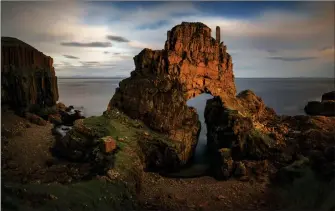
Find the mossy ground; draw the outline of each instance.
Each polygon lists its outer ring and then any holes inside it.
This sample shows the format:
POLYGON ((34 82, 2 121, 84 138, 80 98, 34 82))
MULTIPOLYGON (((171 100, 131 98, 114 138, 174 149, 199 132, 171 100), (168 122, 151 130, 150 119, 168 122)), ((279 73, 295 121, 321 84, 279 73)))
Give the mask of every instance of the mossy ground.
POLYGON ((14 184, 7 184, 2 189, 2 210, 41 210, 45 211, 52 210, 130 210, 134 210, 133 204, 129 203, 132 199, 132 195, 124 184, 120 183, 114 183, 101 181, 94 179, 96 180, 85 181, 78 183, 69 185, 53 184, 26 184, 22 185, 14 184))
MULTIPOLYGON (((69 184, 51 183, 53 184, 34 184, 30 183, 26 184, 11 183, 10 181, 3 181, 2 207, 6 210, 70 210, 109 210, 134 210, 137 205, 135 198, 140 188, 143 170, 143 158, 138 143, 141 135, 151 136, 163 141, 169 143, 167 138, 150 130, 141 122, 131 119, 117 110, 112 110, 104 113, 102 116, 97 116, 86 118, 83 122, 84 126, 92 133, 88 135, 95 138, 107 136, 111 136, 116 140, 118 148, 115 155, 114 166, 112 170, 116 177, 111 179, 107 172, 105 176, 101 176, 85 181, 69 184)), ((72 130, 70 135, 80 143, 86 139, 85 134, 72 130)))

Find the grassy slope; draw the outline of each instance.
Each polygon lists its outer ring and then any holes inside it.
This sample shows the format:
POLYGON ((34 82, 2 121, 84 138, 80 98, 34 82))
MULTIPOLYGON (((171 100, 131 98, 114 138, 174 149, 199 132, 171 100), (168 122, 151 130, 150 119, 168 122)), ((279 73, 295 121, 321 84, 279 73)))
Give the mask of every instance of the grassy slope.
POLYGON ((113 111, 108 114, 97 117, 91 117, 84 120, 84 125, 97 136, 104 136, 109 135, 113 137, 117 140, 117 144, 120 149, 116 154, 115 159, 115 167, 112 172, 118 176, 113 180, 101 180, 95 179, 88 181, 84 181, 74 184, 69 185, 55 184, 12 184, 8 182, 3 182, 3 198, 2 207, 6 210, 67 210, 70 206, 72 210, 135 210, 136 204, 133 200, 140 186, 142 169, 143 168, 137 143, 139 133, 150 132, 142 126, 142 123, 130 119, 117 111, 113 111))

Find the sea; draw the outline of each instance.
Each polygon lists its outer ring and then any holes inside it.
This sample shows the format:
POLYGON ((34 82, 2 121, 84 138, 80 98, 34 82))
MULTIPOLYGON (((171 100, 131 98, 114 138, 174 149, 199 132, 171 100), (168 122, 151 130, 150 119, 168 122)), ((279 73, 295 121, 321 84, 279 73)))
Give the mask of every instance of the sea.
MULTIPOLYGON (((273 108, 279 115, 304 115, 304 107, 308 101, 320 101, 323 93, 335 90, 334 79, 328 78, 235 78, 235 82, 238 93, 244 90, 249 89, 253 91, 262 98, 266 105, 273 108)), ((107 106, 122 78, 58 78, 59 102, 62 102, 66 105, 73 105, 82 109, 85 116, 100 116, 107 108, 107 106)), ((203 94, 191 99, 187 103, 188 105, 196 108, 202 125, 198 143, 195 154, 195 162, 204 162, 202 155, 206 153, 206 127, 204 119, 204 112, 206 101, 213 97, 208 94, 203 94)))

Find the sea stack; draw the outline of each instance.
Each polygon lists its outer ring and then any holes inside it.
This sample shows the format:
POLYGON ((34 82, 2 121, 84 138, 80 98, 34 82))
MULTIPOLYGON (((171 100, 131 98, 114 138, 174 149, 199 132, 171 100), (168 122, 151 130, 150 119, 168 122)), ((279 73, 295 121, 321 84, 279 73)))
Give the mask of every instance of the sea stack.
POLYGON ((197 142, 201 124, 200 123, 195 109, 187 106, 186 101, 203 93, 209 93, 215 96, 223 95, 234 97, 236 93, 234 80, 232 58, 226 51, 226 46, 216 41, 211 35, 211 29, 203 23, 193 23, 183 22, 167 32, 167 38, 164 50, 158 50, 144 49, 138 55, 134 57, 135 66, 135 70, 131 72, 131 77, 122 80, 108 106, 108 111, 114 107, 122 111, 132 118, 142 120, 147 126, 156 131, 167 135, 171 141, 171 145, 166 150, 162 147, 162 151, 167 153, 173 149, 178 156, 178 159, 181 165, 186 164, 192 156, 197 142), (177 143, 180 147, 170 147, 177 143))

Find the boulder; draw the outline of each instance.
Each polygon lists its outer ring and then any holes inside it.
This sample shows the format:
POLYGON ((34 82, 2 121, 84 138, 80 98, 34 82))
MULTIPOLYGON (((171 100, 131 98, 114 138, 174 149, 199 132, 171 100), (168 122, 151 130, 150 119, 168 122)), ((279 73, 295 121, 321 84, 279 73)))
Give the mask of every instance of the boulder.
POLYGON ((117 146, 116 142, 114 138, 110 136, 107 136, 100 139, 101 144, 100 142, 100 148, 102 152, 106 153, 110 153, 114 151, 117 147, 117 146))
POLYGON ((135 68, 130 77, 121 81, 115 93, 108 106, 108 111, 116 107, 132 118, 142 120, 147 126, 156 131, 167 135, 172 142, 179 142, 183 144, 184 148, 178 154, 181 166, 185 164, 190 160, 194 152, 201 126, 195 109, 187 106, 186 101, 202 93, 210 93, 214 96, 219 95, 223 93, 229 96, 234 96, 236 92, 234 81, 232 58, 227 52, 226 46, 218 41, 211 37, 211 29, 202 23, 188 23, 185 22, 172 28, 168 33, 167 39, 163 50, 158 50, 144 49, 138 55, 134 57, 135 68))
POLYGON ((39 116, 38 115, 27 112, 25 115, 25 118, 29 120, 30 122, 41 126, 45 126, 47 123, 47 121, 46 121, 42 118, 39 116))
POLYGON ((59 101, 56 105, 56 109, 59 110, 65 111, 67 108, 64 103, 60 102, 59 101))
POLYGON ((48 117, 48 121, 55 125, 56 126, 61 125, 62 123, 61 115, 59 114, 50 114, 48 117))
POLYGON ((329 92, 322 95, 322 100, 321 102, 317 101, 312 101, 308 102, 304 109, 306 114, 311 115, 331 116, 335 116, 335 91, 331 91, 333 92, 329 92))
POLYGON ((2 104, 8 104, 14 110, 18 111, 22 110, 27 111, 33 106, 36 105, 41 108, 54 106, 58 98, 58 94, 57 79, 53 65, 53 59, 45 55, 33 47, 16 38, 8 37, 1 37, 1 48, 2 46, 1 55, 1 76, 2 104))

